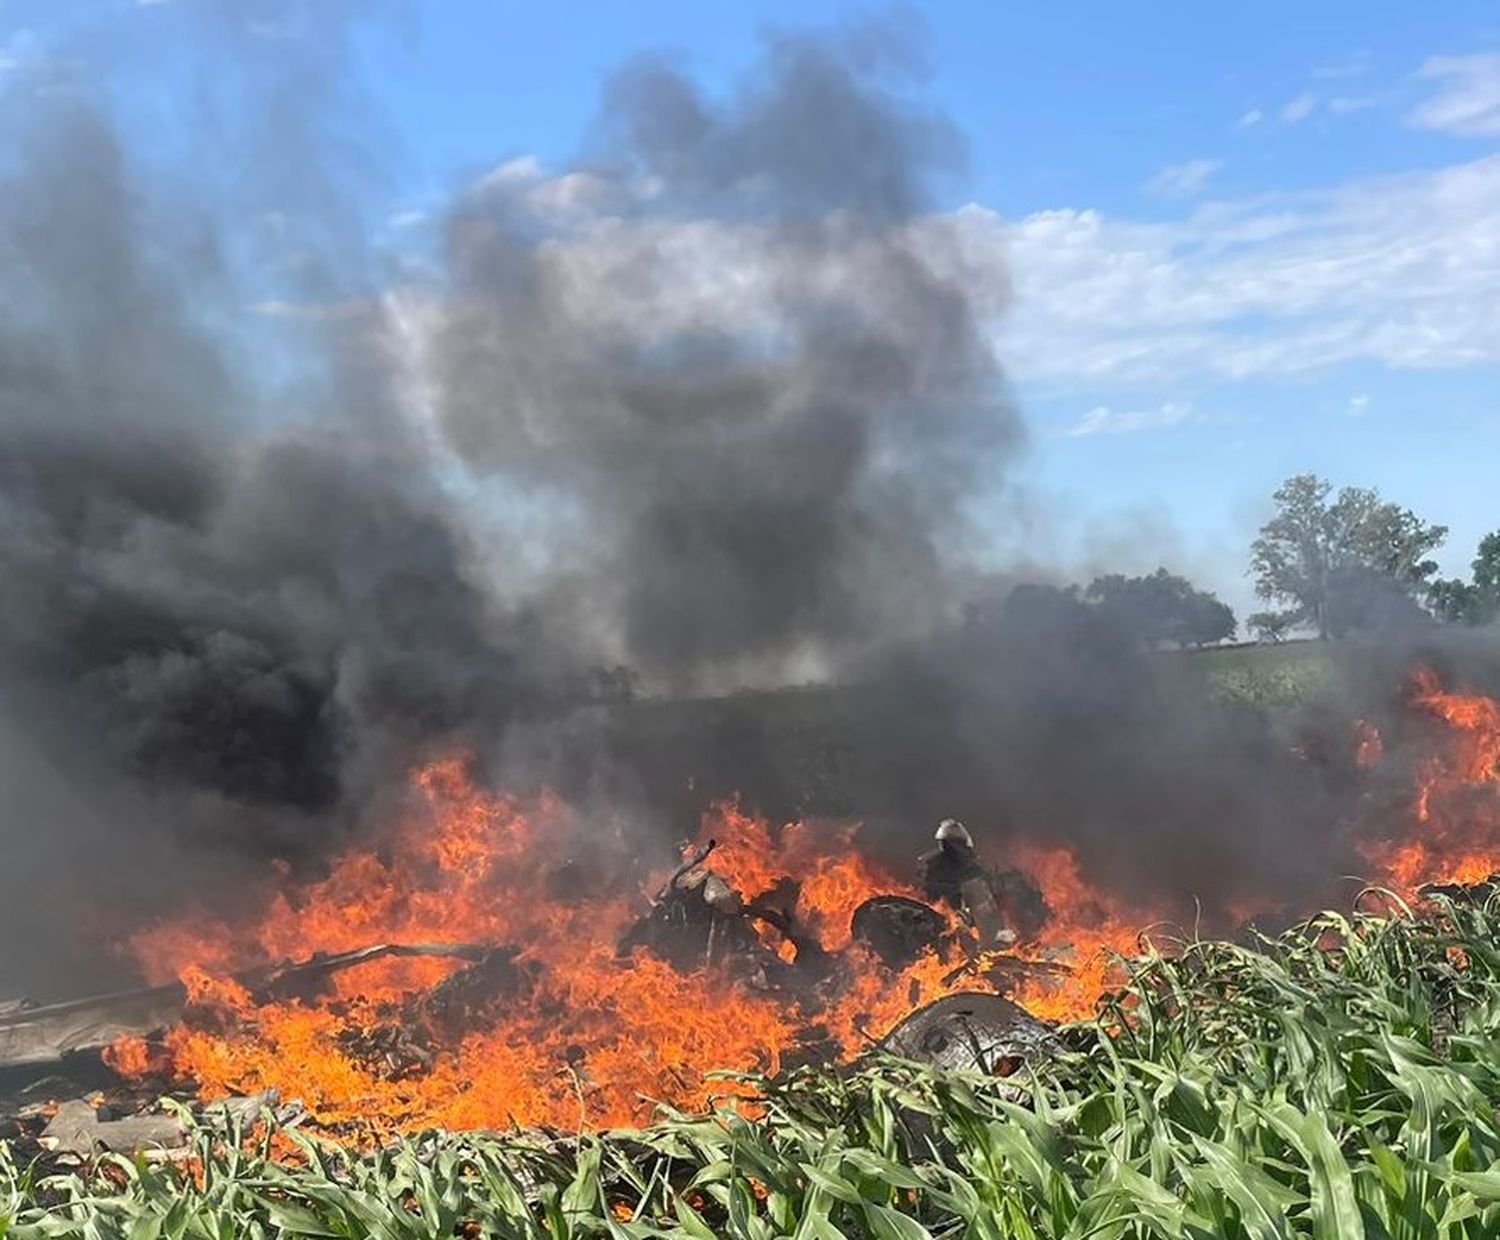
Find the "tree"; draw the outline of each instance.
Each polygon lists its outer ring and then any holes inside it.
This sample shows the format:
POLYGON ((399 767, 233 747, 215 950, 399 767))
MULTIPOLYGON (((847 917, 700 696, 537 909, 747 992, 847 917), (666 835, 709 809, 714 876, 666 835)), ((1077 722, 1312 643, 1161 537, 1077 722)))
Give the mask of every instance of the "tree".
POLYGON ((1472 625, 1490 624, 1500 617, 1500 530, 1487 535, 1480 541, 1476 558, 1471 562, 1472 582, 1452 579, 1434 581, 1429 591, 1429 603, 1439 617, 1449 622, 1472 625))
POLYGON ((1155 573, 1138 578, 1115 574, 1098 577, 1084 591, 1083 599, 1140 641, 1151 646, 1172 641, 1180 646, 1209 644, 1232 636, 1237 625, 1232 610, 1211 593, 1195 589, 1188 580, 1160 568, 1155 573))
POLYGON ((1294 613, 1282 611, 1264 611, 1250 615, 1247 620, 1247 625, 1258 641, 1278 644, 1284 641, 1297 621, 1294 613))
POLYGON ((1232 638, 1235 634, 1238 626, 1233 610, 1210 592, 1194 590, 1188 600, 1189 608, 1188 624, 1183 632, 1186 640, 1197 646, 1213 644, 1232 638))
POLYGON ((1324 639, 1400 615, 1421 614, 1414 598, 1425 593, 1438 565, 1428 555, 1445 540, 1447 528, 1427 524, 1410 511, 1384 500, 1372 489, 1344 487, 1330 503, 1332 484, 1314 475, 1298 475, 1287 480, 1273 495, 1277 513, 1264 525, 1252 546, 1251 568, 1259 597, 1286 604, 1293 624, 1311 624, 1324 639))

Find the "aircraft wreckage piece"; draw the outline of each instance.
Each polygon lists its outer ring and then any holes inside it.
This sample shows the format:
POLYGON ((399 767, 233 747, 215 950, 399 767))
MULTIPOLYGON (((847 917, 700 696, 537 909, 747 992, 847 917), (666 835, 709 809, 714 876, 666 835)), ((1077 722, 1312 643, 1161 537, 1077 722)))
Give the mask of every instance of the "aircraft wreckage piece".
POLYGON ((907 897, 884 895, 867 899, 854 910, 849 924, 853 938, 868 947, 890 968, 906 968, 927 952, 938 950, 948 927, 947 919, 931 905, 907 897))
MULTIPOLYGON (((169 984, 39 1006, 10 1003, 0 1006, 0 1069, 22 1068, 55 1063, 74 1053, 104 1050, 123 1037, 145 1037, 181 1021, 188 999, 182 984, 169 984)), ((233 975, 235 981, 257 996, 273 1000, 306 995, 331 974, 378 959, 390 957, 448 957, 477 962, 485 958, 492 949, 476 944, 401 945, 381 944, 352 951, 313 957, 304 963, 270 966, 233 975)))
POLYGON ((84 1156, 103 1150, 129 1154, 150 1149, 174 1150, 184 1146, 188 1130, 182 1121, 172 1115, 137 1115, 114 1120, 101 1120, 94 1107, 82 1099, 63 1102, 38 1141, 44 1150, 65 1152, 84 1156))
POLYGON ((950 1070, 1009 1075, 1044 1048, 1053 1031, 1018 1005, 997 994, 985 992, 962 992, 942 997, 916 1010, 887 1035, 878 1048, 895 1056, 950 1070))

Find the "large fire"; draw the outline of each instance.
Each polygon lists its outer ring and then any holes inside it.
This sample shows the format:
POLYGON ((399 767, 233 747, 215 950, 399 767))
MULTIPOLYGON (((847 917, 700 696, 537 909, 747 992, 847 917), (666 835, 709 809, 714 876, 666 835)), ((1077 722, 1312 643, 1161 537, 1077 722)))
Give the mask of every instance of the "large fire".
MULTIPOLYGON (((1410 705, 1441 727, 1437 745, 1418 764, 1407 820, 1396 820, 1401 834, 1366 844, 1363 854, 1380 870, 1379 877, 1402 898, 1413 899, 1423 885, 1440 880, 1460 884, 1480 883, 1500 870, 1500 808, 1495 800, 1500 787, 1500 706, 1492 697, 1448 691, 1433 671, 1420 666, 1413 674, 1408 697, 1410 705)), ((1369 762, 1376 767, 1385 756, 1377 743, 1369 762)))
MULTIPOLYGON (((464 761, 452 758, 416 771, 406 814, 381 847, 346 851, 317 882, 272 873, 261 913, 249 921, 188 916, 137 934, 129 947, 153 981, 182 980, 190 996, 189 1017, 156 1049, 129 1042, 116 1048, 111 1062, 127 1075, 167 1069, 211 1097, 273 1089, 302 1100, 319 1123, 375 1136, 433 1126, 461 1129, 540 1125, 568 1129, 639 1124, 660 1104, 695 1110, 738 1091, 712 1071, 776 1072, 821 1038, 823 1052, 850 1058, 866 1049, 916 1006, 990 975, 929 953, 903 968, 887 966, 851 938, 851 914, 865 899, 883 894, 919 898, 904 876, 886 872, 858 849, 856 828, 794 823, 779 828, 725 804, 706 814, 696 848, 716 842, 708 864, 749 905, 781 895, 789 921, 754 922, 765 960, 793 967, 802 952, 827 953, 830 966, 810 984, 780 985, 715 958, 670 962, 646 946, 620 946, 671 871, 620 882, 621 865, 590 868, 579 852, 602 834, 552 797, 529 804, 476 787, 464 761), (258 999, 230 975, 266 962, 295 962, 383 943, 505 946, 505 993, 417 1065, 370 1054, 418 1016, 412 1005, 464 966, 453 958, 382 958, 330 975, 326 991, 279 1002, 258 999)), ((1453 695, 1425 671, 1415 681, 1410 702, 1441 727, 1436 753, 1422 764, 1406 830, 1396 839, 1360 844, 1376 881, 1410 897, 1427 880, 1478 880, 1500 868, 1500 709, 1489 697, 1453 695)), ((1042 892, 1048 915, 1043 929, 1011 951, 1047 967, 1008 975, 1011 997, 1042 1019, 1065 1020, 1090 1014, 1118 955, 1133 953, 1153 910, 1127 906, 1085 879, 1077 858, 1065 848, 1015 847, 999 861, 1026 873, 1042 892)), ((1361 723, 1351 743, 1364 769, 1387 760, 1377 731, 1361 723)))

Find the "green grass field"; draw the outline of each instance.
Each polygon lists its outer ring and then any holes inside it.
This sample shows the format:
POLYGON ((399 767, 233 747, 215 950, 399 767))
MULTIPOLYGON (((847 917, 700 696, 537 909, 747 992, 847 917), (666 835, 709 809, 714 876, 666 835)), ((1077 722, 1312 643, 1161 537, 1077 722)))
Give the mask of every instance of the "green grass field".
POLYGON ((1328 916, 1251 947, 1204 941, 1138 960, 1096 1021, 1061 1031, 1055 1052, 1004 1082, 882 1061, 843 1075, 812 1070, 764 1087, 765 1120, 669 1116, 647 1131, 578 1138, 430 1134, 364 1159, 299 1137, 304 1166, 287 1167, 265 1158, 266 1145, 199 1131, 200 1173, 107 1156, 91 1171, 47 1178, 0 1157, 0 1234, 15 1240, 63 1236, 152 1240, 162 1237, 509 1237, 556 1240, 578 1237, 868 1237, 878 1240, 1045 1238, 1478 1240, 1500 1236, 1500 906, 1441 905, 1414 919, 1328 916))
POLYGON ((1168 657, 1183 657, 1203 671, 1216 691, 1226 698, 1254 705, 1273 707, 1293 705, 1329 684, 1334 672, 1331 649, 1326 642, 1298 641, 1275 645, 1261 645, 1215 648, 1168 657))

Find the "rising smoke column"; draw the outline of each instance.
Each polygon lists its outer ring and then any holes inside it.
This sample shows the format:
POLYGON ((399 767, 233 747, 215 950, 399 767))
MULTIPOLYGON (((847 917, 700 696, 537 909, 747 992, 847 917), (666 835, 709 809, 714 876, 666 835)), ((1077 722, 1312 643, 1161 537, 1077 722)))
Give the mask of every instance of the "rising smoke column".
POLYGON ((711 98, 668 62, 643 58, 623 68, 606 86, 603 117, 578 167, 549 177, 525 159, 502 166, 456 203, 446 225, 447 297, 432 346, 441 430, 470 466, 565 512, 580 534, 585 603, 601 621, 599 636, 657 686, 682 691, 835 670, 870 644, 928 631, 952 609, 948 575, 969 549, 968 505, 999 488, 1021 432, 974 304, 971 274, 923 228, 935 176, 952 169, 962 146, 946 122, 918 110, 894 90, 910 70, 908 31, 876 25, 825 36, 771 36, 756 72, 726 99, 711 98))
MULTIPOLYGON (((552 695, 547 637, 492 604, 426 450, 402 420, 390 324, 364 284, 370 251, 348 235, 347 158, 325 140, 335 92, 320 93, 269 22, 293 19, 299 5, 191 5, 168 17, 204 63, 175 104, 208 112, 217 148, 193 170, 223 168, 219 179, 181 176, 120 112, 117 96, 60 57, 28 69, 10 88, 0 209, 0 580, 0 769, 0 847, 8 873, 0 989, 67 990, 120 972, 98 944, 119 930, 122 909, 156 909, 190 891, 232 891, 250 859, 323 854, 429 750, 456 743, 480 720, 488 734, 552 695), (275 234, 291 292, 353 307, 290 341, 258 329, 247 309, 265 298, 266 234, 275 234), (296 178, 283 162, 293 152, 309 164, 296 178)), ((336 71, 338 26, 324 9, 290 46, 314 49, 317 67, 336 71)), ((176 141, 192 156, 209 137, 184 123, 176 141)))
POLYGON ((930 178, 958 155, 954 133, 886 88, 904 74, 900 32, 880 27, 770 40, 764 66, 733 100, 716 104, 663 62, 636 61, 613 78, 584 163, 550 180, 511 166, 460 193, 449 214, 443 279, 422 280, 369 241, 361 207, 372 127, 348 78, 348 5, 320 8, 260 0, 153 13, 174 38, 132 43, 139 26, 93 30, 13 83, 0 244, 9 279, 0 317, 0 673, 8 779, 0 823, 8 853, 63 891, 9 902, 7 917, 53 949, 4 957, 2 983, 68 987, 109 971, 92 946, 120 905, 149 908, 255 857, 325 853, 429 751, 469 742, 501 750, 507 727, 572 702, 598 662, 627 661, 663 687, 696 688, 837 667, 851 651, 927 629, 943 614, 946 566, 966 535, 962 501, 1013 451, 1020 434, 952 254, 936 256, 917 228, 930 178), (506 576, 504 549, 479 552, 448 480, 467 468, 499 505, 529 504, 527 573, 506 576), (133 46, 172 87, 179 130, 154 147, 129 106, 133 46), (391 296, 427 307, 426 374, 411 374, 391 296), (305 327, 294 339, 253 325, 248 310, 305 327), (430 426, 411 414, 411 390, 431 392, 430 426))
POLYGON ((600 665, 627 664, 654 690, 695 692, 845 673, 868 681, 845 739, 865 767, 844 810, 874 820, 892 851, 916 851, 935 817, 956 812, 993 837, 1011 832, 1076 845, 1098 880, 1184 901, 1311 886, 1339 868, 1337 799, 1264 722, 1207 700, 1199 685, 1059 596, 1030 594, 994 605, 974 564, 986 547, 978 515, 1005 489, 1023 432, 985 334, 997 269, 969 261, 958 220, 933 209, 962 152, 951 126, 911 103, 913 33, 898 21, 768 39, 757 69, 721 98, 663 59, 637 59, 608 80, 600 120, 564 171, 513 158, 445 203, 435 272, 373 242, 373 120, 352 85, 346 22, 355 5, 223 2, 151 8, 178 35, 196 76, 177 102, 209 100, 207 129, 185 128, 169 151, 147 150, 112 92, 72 78, 13 85, 0 233, 0 850, 26 878, 0 908, 0 934, 53 946, 0 954, 0 989, 74 990, 114 976, 99 940, 187 889, 225 892, 275 854, 310 865, 379 813, 413 761, 460 744, 479 747, 497 780, 551 783, 566 794, 627 791, 649 822, 683 793, 739 790, 761 806, 797 810, 762 724, 662 738, 611 735, 568 715, 600 665))

